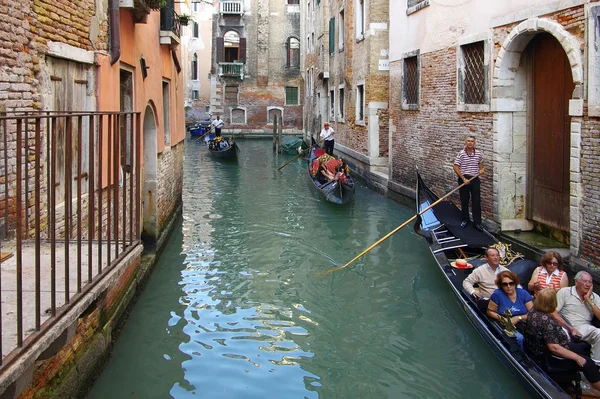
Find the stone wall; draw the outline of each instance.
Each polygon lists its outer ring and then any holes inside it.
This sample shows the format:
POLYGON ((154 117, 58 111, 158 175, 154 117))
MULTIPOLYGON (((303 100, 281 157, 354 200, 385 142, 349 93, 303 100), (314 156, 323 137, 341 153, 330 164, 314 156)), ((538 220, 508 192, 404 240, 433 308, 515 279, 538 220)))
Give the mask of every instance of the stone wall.
POLYGON ((158 161, 157 186, 157 227, 159 232, 163 232, 168 222, 172 217, 173 211, 179 207, 182 200, 183 178, 183 162, 184 142, 180 142, 177 146, 173 146, 159 154, 158 161))

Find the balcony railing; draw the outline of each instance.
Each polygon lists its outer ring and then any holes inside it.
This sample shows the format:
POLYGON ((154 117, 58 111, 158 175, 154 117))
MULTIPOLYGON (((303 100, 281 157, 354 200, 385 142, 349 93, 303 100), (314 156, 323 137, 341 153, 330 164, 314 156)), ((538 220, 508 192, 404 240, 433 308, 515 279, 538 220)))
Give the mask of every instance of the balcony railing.
POLYGON ((220 13, 223 14, 235 14, 242 15, 243 13, 243 2, 239 1, 221 1, 220 4, 220 13))
POLYGON ((141 195, 141 113, 55 113, 0 113, 0 294, 2 299, 0 306, 0 373, 37 341, 89 292, 140 243, 141 195))
POLYGON ((164 7, 160 9, 160 28, 161 34, 160 43, 163 44, 177 45, 180 41, 181 28, 179 18, 179 16, 172 7, 164 7))
POLYGON ((244 76, 244 63, 236 62, 219 62, 219 76, 230 77, 238 78, 243 80, 244 76))

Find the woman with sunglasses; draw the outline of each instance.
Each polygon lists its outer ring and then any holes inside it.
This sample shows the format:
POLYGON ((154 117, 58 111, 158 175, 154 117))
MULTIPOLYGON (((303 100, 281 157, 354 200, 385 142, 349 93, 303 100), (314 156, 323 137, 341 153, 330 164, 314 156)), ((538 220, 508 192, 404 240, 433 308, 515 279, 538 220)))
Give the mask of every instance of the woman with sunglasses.
POLYGON ((555 251, 549 251, 543 255, 540 261, 540 266, 535 269, 528 284, 528 289, 536 295, 544 288, 552 288, 558 291, 561 288, 568 286, 568 277, 566 273, 563 269, 563 264, 561 255, 555 251))
POLYGON ((510 271, 503 271, 497 274, 496 281, 497 288, 491 296, 488 306, 487 313, 489 317, 496 320, 500 320, 500 314, 504 315, 508 308, 512 315, 511 320, 513 325, 520 331, 524 331, 525 323, 520 322, 527 320, 527 315, 533 306, 532 297, 525 289, 518 288, 519 282, 518 276, 514 273, 510 271))

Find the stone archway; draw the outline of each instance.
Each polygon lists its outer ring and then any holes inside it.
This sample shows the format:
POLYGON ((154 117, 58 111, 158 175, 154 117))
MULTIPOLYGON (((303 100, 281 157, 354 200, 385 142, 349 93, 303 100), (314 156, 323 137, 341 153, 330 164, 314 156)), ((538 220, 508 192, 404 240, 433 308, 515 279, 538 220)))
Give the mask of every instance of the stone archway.
POLYGON ((496 58, 492 84, 492 109, 494 115, 494 217, 501 225, 502 230, 530 230, 534 226, 526 217, 528 212, 527 189, 528 153, 529 149, 528 114, 528 74, 522 58, 523 52, 533 37, 542 32, 550 33, 561 45, 568 59, 575 87, 569 101, 569 108, 571 140, 571 170, 570 189, 571 219, 570 228, 572 253, 577 253, 579 244, 579 216, 576 205, 580 197, 580 184, 577 177, 579 172, 579 141, 572 138, 580 136, 582 122, 572 119, 583 115, 583 61, 579 41, 557 22, 541 18, 532 18, 518 24, 506 37, 496 58))
POLYGON ((150 103, 146 106, 143 119, 143 152, 144 156, 143 179, 143 222, 142 239, 148 243, 153 243, 158 239, 157 222, 157 167, 158 163, 157 154, 157 132, 156 113, 154 108, 154 104, 150 103))

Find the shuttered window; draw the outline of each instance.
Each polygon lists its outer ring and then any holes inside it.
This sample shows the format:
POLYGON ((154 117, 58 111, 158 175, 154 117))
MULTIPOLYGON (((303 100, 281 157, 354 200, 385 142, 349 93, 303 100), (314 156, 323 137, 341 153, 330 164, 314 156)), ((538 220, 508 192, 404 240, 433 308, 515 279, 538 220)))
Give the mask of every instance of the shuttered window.
POLYGON ((298 105, 299 103, 299 91, 298 87, 286 87, 285 90, 285 101, 286 105, 298 105))
POLYGON ((329 22, 329 54, 333 54, 335 50, 335 17, 332 17, 329 22))

